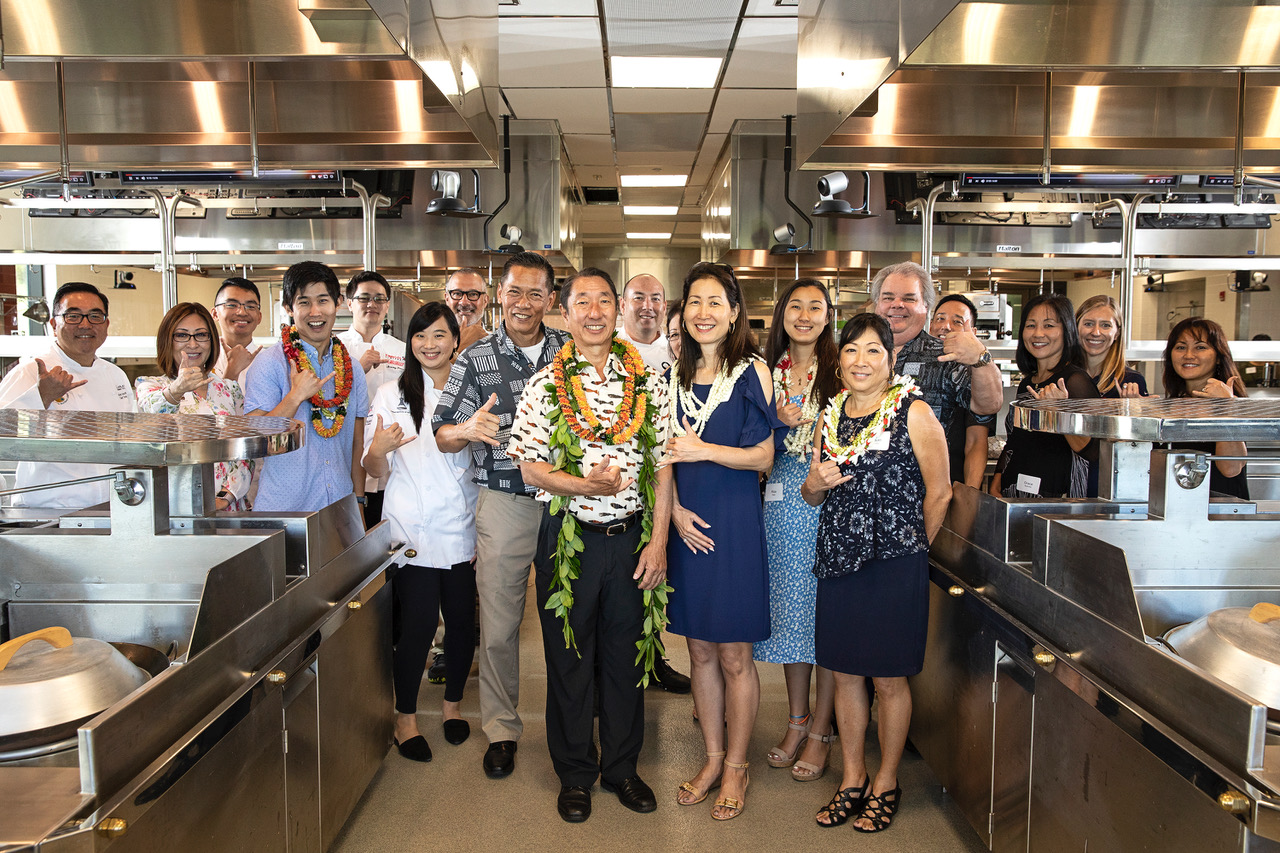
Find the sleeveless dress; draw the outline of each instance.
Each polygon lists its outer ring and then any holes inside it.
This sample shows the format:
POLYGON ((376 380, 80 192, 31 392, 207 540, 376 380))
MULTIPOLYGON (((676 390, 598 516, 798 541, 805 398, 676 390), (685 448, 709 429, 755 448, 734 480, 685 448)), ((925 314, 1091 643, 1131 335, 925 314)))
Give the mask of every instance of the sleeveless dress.
MULTIPOLYGON (((680 504, 694 512, 711 526, 704 531, 715 543, 716 551, 694 554, 672 526, 668 548, 668 580, 674 591, 668 600, 669 632, 694 639, 719 643, 760 641, 770 636, 770 620, 767 558, 759 477, 756 471, 730 469, 709 461, 674 464, 674 476, 680 504)), ((705 442, 734 447, 751 447, 770 437, 777 421, 754 368, 747 368, 737 382, 730 397, 713 412, 701 435, 705 442)), ((696 398, 705 402, 711 386, 694 384, 691 389, 696 398)), ((678 420, 687 414, 680 409, 678 420)))
MULTIPOLYGON (((928 619, 928 543, 923 520, 924 481, 911 445, 906 414, 915 395, 903 404, 891 425, 888 451, 868 451, 858 465, 841 465, 841 472, 854 478, 830 490, 821 508, 814 572, 818 576, 815 625, 816 664, 837 672, 874 677, 910 676, 919 672, 923 665, 928 619)), ((840 442, 847 443, 868 424, 873 415, 851 418, 842 413, 837 429, 840 442)))
POLYGON ((791 455, 783 449, 777 452, 768 485, 782 488, 782 499, 764 502, 764 520, 769 570, 769 592, 772 633, 768 639, 754 644, 753 657, 759 661, 774 663, 814 663, 814 622, 817 581, 813 574, 815 546, 820 508, 811 506, 800 496, 800 488, 809 472, 809 460, 791 455))

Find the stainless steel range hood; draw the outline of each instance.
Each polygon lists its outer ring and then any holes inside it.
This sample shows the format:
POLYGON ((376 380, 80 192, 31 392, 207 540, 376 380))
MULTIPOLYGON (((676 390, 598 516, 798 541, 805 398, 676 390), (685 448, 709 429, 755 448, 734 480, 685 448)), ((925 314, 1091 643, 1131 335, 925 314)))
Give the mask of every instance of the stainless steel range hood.
POLYGON ((43 3, 27 0, 2 0, 4 66, 0 73, 0 161, 18 168, 59 168, 58 66, 64 68, 68 154, 71 168, 109 169, 122 167, 251 168, 255 143, 261 167, 493 167, 498 152, 494 119, 482 100, 468 96, 496 85, 497 18, 471 17, 463 34, 455 21, 432 27, 433 5, 424 4, 422 28, 456 35, 457 57, 442 56, 443 64, 416 64, 363 0, 175 0, 121 0, 108 8, 92 0, 43 3), (493 54, 492 63, 474 59, 493 54))

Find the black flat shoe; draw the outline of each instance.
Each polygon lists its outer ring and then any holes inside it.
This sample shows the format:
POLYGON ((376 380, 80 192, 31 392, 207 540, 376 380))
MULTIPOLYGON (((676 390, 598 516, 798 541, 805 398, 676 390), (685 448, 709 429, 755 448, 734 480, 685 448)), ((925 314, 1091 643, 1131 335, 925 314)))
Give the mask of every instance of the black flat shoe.
POLYGON ((392 738, 400 754, 407 759, 424 763, 432 761, 432 752, 427 742, 423 736, 417 735, 402 743, 392 738))
POLYGON ((674 670, 665 658, 658 657, 655 662, 653 678, 649 684, 658 686, 667 691, 678 694, 687 694, 691 692, 691 682, 689 677, 674 670))
POLYGON ((585 821, 591 815, 591 797, 589 788, 581 786, 572 786, 564 785, 561 789, 557 799, 557 809, 560 816, 567 822, 576 823, 585 821))
POLYGON ((453 745, 457 745, 464 742, 469 738, 470 732, 470 728, 469 723, 465 720, 459 719, 443 720, 443 728, 444 736, 447 742, 453 745))
POLYGON ((517 748, 516 741, 505 740, 491 743, 485 753, 483 760, 484 771, 489 778, 497 779, 508 776, 514 770, 514 758, 517 748))
POLYGON ((653 790, 637 775, 616 784, 601 779, 601 788, 606 791, 617 794, 620 803, 630 810, 640 813, 653 812, 658 806, 653 790))

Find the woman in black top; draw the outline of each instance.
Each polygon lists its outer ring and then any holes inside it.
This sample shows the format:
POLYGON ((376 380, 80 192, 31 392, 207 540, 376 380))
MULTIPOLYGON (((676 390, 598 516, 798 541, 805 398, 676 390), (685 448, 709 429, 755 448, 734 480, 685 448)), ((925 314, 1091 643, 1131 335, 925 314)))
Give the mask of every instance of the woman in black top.
MULTIPOLYGON (((1085 368, 1085 356, 1079 341, 1072 303, 1063 295, 1041 294, 1025 304, 1015 359, 1024 377, 1018 388, 1018 399, 1096 398, 1100 394, 1085 368)), ((1082 497, 1087 495, 1089 464, 1096 464, 1097 444, 1087 437, 1030 431, 1012 426, 1012 411, 1006 424, 1008 439, 989 488, 992 494, 1013 497, 1082 497)))
MULTIPOLYGON (((1247 396, 1242 380, 1230 353, 1225 332, 1219 324, 1211 320, 1193 317, 1185 319, 1172 328, 1163 356, 1163 381, 1167 397, 1231 398, 1247 396)), ((1249 500, 1246 464, 1238 461, 1215 460, 1210 472, 1210 491, 1249 500)), ((1198 450, 1222 456, 1246 456, 1246 445, 1242 442, 1206 442, 1175 444, 1178 449, 1198 450)))

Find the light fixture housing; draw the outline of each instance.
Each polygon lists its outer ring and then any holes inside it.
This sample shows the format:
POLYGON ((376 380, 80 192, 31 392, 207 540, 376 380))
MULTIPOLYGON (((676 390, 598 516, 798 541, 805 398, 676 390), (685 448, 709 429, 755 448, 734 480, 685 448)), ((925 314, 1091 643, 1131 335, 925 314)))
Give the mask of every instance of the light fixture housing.
POLYGON ((842 172, 833 172, 821 177, 817 183, 820 199, 813 209, 812 216, 823 217, 857 219, 869 218, 878 215, 869 212, 869 195, 870 177, 868 171, 863 171, 864 190, 862 207, 856 209, 847 201, 833 197, 849 188, 847 176, 842 172))
POLYGON ((620 178, 620 186, 625 187, 682 187, 686 185, 688 176, 684 174, 622 174, 620 178))
POLYGON ((435 170, 432 174, 431 183, 433 191, 440 192, 441 196, 430 201, 425 212, 429 215, 437 215, 461 218, 474 218, 487 216, 480 208, 479 170, 472 169, 473 181, 473 201, 469 206, 459 197, 461 178, 458 172, 450 170, 435 170))
POLYGON ((627 239, 642 240, 666 240, 671 238, 673 232, 626 232, 627 239))
POLYGON ((709 89, 714 87, 719 76, 723 59, 716 57, 644 56, 615 56, 610 56, 611 74, 611 83, 614 88, 666 88, 709 89))

